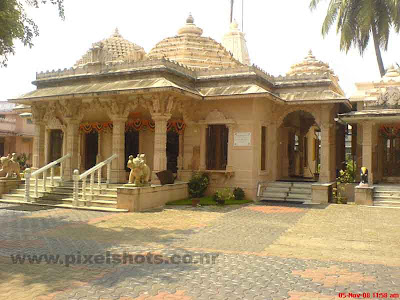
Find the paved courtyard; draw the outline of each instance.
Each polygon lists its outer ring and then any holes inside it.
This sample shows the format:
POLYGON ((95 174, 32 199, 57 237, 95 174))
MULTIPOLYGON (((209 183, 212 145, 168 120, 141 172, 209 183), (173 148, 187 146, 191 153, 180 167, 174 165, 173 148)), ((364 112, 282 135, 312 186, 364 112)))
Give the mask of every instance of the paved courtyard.
POLYGON ((375 208, 350 205, 309 206, 265 203, 245 206, 196 208, 186 207, 168 207, 163 210, 144 213, 117 214, 76 210, 42 208, 30 206, 0 205, 0 299, 55 299, 148 300, 237 299, 309 300, 320 299, 371 299, 400 298, 400 209, 375 208))

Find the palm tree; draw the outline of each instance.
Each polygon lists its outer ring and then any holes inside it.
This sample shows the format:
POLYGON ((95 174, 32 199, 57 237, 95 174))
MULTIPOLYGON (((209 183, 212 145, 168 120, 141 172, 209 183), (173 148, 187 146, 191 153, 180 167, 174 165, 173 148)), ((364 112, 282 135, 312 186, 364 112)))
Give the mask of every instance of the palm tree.
MULTIPOLYGON (((336 31, 341 34, 340 45, 340 49, 347 52, 353 46, 358 49, 362 56, 369 43, 371 34, 374 42, 375 51, 379 69, 381 76, 384 76, 385 72, 380 49, 387 50, 390 30, 393 26, 398 32, 400 22, 396 21, 400 19, 400 0, 330 0, 328 11, 322 26, 322 35, 326 36, 334 22, 337 21, 336 31)), ((310 7, 311 10, 315 9, 322 0, 311 0, 310 7)))

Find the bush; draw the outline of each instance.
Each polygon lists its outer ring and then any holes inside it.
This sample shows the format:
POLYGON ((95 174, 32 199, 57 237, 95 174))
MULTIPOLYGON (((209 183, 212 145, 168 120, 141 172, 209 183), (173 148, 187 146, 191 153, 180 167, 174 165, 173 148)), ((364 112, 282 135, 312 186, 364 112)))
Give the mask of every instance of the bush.
POLYGON ((226 189, 221 189, 216 191, 216 193, 214 193, 213 198, 217 203, 218 204, 222 205, 226 203, 225 202, 233 199, 234 197, 233 193, 232 192, 229 188, 224 188, 226 189))
POLYGON ((21 153, 23 154, 18 155, 16 159, 17 162, 19 163, 21 171, 25 170, 28 166, 26 162, 27 162, 29 158, 25 153, 21 153))
POLYGON ((208 186, 209 182, 208 176, 203 174, 195 174, 191 179, 188 184, 190 197, 193 198, 199 198, 203 197, 206 190, 208 186))
POLYGON ((234 198, 237 200, 243 200, 245 196, 245 194, 242 188, 238 187, 236 187, 233 191, 234 198))
POLYGON ((339 173, 337 180, 340 183, 352 183, 355 181, 356 173, 356 169, 352 159, 347 159, 345 165, 345 170, 340 170, 339 173))

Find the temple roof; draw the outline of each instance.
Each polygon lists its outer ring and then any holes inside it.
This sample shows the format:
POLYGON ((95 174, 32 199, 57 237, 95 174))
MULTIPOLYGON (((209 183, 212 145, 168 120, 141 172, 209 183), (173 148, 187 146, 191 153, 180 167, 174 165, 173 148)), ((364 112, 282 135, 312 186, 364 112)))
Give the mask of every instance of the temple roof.
POLYGON ((123 38, 117 28, 114 33, 108 38, 93 44, 91 49, 89 49, 75 65, 76 67, 85 65, 89 63, 94 63, 98 62, 103 63, 112 62, 129 61, 142 60, 146 54, 143 48, 123 38))
POLYGON ((232 54, 227 51, 221 44, 210 38, 202 36, 203 30, 195 25, 193 17, 190 15, 187 19, 185 25, 178 30, 178 34, 177 36, 164 39, 160 42, 149 52, 148 57, 151 59, 155 59, 166 58, 177 62, 187 66, 187 67, 199 69, 214 68, 224 68, 240 66, 240 62, 233 58, 232 54))
POLYGON ((292 65, 288 73, 287 72, 287 76, 298 75, 325 74, 329 74, 335 76, 333 70, 331 69, 330 68, 328 64, 316 59, 313 55, 311 49, 308 54, 304 59, 302 62, 292 65))

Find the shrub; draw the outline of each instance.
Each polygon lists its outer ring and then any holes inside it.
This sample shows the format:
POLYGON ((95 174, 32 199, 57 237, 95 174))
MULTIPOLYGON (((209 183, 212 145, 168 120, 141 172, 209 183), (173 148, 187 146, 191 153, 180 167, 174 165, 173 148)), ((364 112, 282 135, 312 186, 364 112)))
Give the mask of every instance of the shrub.
POLYGON ((29 166, 25 163, 27 162, 29 158, 28 157, 25 153, 21 153, 23 154, 18 155, 16 159, 17 162, 19 163, 21 171, 26 169, 29 166))
POLYGON ((195 198, 199 198, 203 197, 206 190, 208 186, 209 182, 208 176, 200 174, 195 174, 191 179, 188 184, 190 197, 195 198))
POLYGON ((349 159, 347 159, 345 165, 345 170, 340 170, 339 173, 337 180, 340 183, 353 183, 355 180, 355 175, 356 169, 354 165, 353 160, 349 159))
POLYGON ((234 198, 234 196, 232 192, 229 188, 225 188, 223 189, 217 190, 215 194, 214 193, 213 198, 217 203, 222 205, 226 203, 225 202, 234 198))
POLYGON ((237 200, 243 200, 245 196, 244 190, 242 188, 238 187, 236 187, 233 191, 234 198, 237 200))

